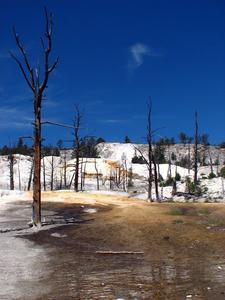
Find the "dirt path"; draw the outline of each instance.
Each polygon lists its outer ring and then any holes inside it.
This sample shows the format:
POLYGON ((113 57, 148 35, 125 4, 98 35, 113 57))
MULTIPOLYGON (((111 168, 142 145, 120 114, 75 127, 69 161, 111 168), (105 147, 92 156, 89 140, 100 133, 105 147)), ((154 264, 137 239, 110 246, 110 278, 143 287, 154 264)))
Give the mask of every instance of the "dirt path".
MULTIPOLYGON (((42 270, 42 280, 45 284, 40 297, 35 294, 33 298, 29 295, 17 299, 80 299, 84 300, 93 299, 172 299, 188 299, 221 300, 225 298, 225 207, 220 204, 151 204, 126 198, 101 195, 73 195, 58 193, 53 195, 49 193, 45 195, 43 205, 46 217, 51 210, 51 217, 56 218, 74 218, 83 222, 71 225, 57 227, 22 237, 22 241, 32 243, 34 249, 43 249, 48 259, 43 259, 40 254, 40 264, 45 264, 42 270), (52 211, 56 214, 52 217, 52 211)), ((35 283, 35 277, 30 276, 30 289, 35 283)))

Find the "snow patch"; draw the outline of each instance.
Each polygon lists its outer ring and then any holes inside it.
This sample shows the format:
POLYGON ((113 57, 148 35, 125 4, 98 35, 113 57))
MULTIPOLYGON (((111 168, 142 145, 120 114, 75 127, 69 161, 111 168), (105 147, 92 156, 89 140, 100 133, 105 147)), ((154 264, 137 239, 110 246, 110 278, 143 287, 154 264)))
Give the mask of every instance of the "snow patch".
POLYGON ((56 233, 51 233, 51 236, 58 238, 63 238, 68 236, 64 234, 62 234, 55 232, 56 233))
POLYGON ((97 209, 93 208, 85 208, 84 207, 83 212, 87 213, 92 214, 97 212, 97 209))

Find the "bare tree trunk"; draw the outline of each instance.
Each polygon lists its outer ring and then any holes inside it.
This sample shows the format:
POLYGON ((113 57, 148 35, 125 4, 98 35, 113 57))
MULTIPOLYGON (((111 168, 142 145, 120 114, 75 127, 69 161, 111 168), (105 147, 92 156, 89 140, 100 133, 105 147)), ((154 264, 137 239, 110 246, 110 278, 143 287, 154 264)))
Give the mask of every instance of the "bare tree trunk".
POLYGON ((117 168, 116 166, 116 178, 115 179, 117 187, 119 188, 119 187, 121 183, 121 168, 120 164, 117 168))
POLYGON ((55 69, 58 63, 58 57, 55 61, 50 67, 49 62, 49 56, 52 50, 52 29, 53 25, 52 18, 52 14, 49 15, 45 8, 45 15, 46 25, 45 30, 46 46, 43 38, 41 38, 41 42, 44 54, 44 73, 42 77, 43 79, 41 83, 41 77, 39 73, 39 68, 33 68, 30 63, 28 58, 24 47, 21 42, 18 34, 16 32, 14 27, 13 29, 14 37, 18 48, 22 57, 23 61, 22 63, 12 52, 10 52, 11 56, 15 61, 17 63, 26 83, 29 87, 33 94, 34 98, 33 104, 34 106, 34 133, 33 137, 34 147, 34 166, 33 189, 33 226, 41 226, 41 182, 40 178, 41 172, 41 114, 42 98, 45 90, 46 90, 49 78, 50 73, 55 69))
POLYGON ((96 158, 94 161, 96 173, 97 189, 98 191, 99 189, 99 175, 97 165, 96 158))
POLYGON ((153 162, 154 170, 154 174, 155 190, 156 198, 157 202, 160 202, 160 200, 158 188, 158 177, 157 170, 157 166, 154 156, 153 157, 153 162))
POLYGON ((59 189, 62 190, 62 184, 63 180, 62 177, 63 179, 62 173, 60 170, 60 180, 59 189))
POLYGON ((219 172, 219 168, 220 160, 219 162, 220 154, 221 153, 218 153, 217 160, 217 164, 216 169, 217 175, 218 177, 219 172))
POLYGON ((83 176, 84 178, 83 169, 83 157, 81 158, 80 171, 80 178, 81 176, 80 181, 80 188, 82 192, 83 190, 83 176))
POLYGON ((75 173, 73 173, 69 186, 70 190, 72 186, 72 184, 74 180, 75 173))
POLYGON ((64 159, 63 164, 64 162, 63 169, 64 182, 64 186, 66 189, 67 185, 67 166, 66 159, 66 155, 64 155, 63 161, 64 159))
POLYGON ((21 192, 21 182, 20 169, 20 157, 18 160, 18 179, 19 189, 21 192))
POLYGON ((83 188, 85 185, 86 173, 86 169, 87 159, 87 157, 84 165, 83 174, 83 188))
POLYGON ((173 181, 172 195, 173 196, 176 194, 177 190, 176 180, 173 181))
POLYGON ((51 191, 53 191, 54 185, 54 158, 52 154, 51 159, 51 175, 50 179, 51 177, 50 182, 50 187, 51 191))
POLYGON ((150 99, 150 101, 148 107, 148 111, 147 128, 147 134, 148 152, 148 163, 149 161, 148 168, 148 199, 152 202, 153 202, 152 195, 152 178, 153 180, 152 173, 152 137, 151 119, 152 104, 150 99))
POLYGON ((170 178, 172 177, 171 166, 171 158, 170 151, 170 147, 168 144, 168 168, 167 177, 170 178))
POLYGON ((213 163, 211 153, 210 148, 208 148, 208 152, 210 163, 210 168, 212 174, 213 172, 213 163))
POLYGON ((14 167, 13 169, 14 163, 14 156, 15 155, 11 154, 9 156, 9 169, 10 173, 9 171, 10 175, 10 190, 14 190, 14 167))
POLYGON ((33 162, 33 158, 32 157, 32 161, 31 165, 29 178, 28 183, 27 190, 30 191, 32 179, 33 173, 33 166, 34 166, 33 162))
POLYGON ((195 136, 194 153, 194 185, 197 186, 198 182, 197 174, 198 170, 198 125, 197 112, 195 112, 195 136))
POLYGON ((110 182, 110 190, 112 190, 112 168, 110 168, 110 178, 109 176, 110 182))
POLYGON ((124 191, 127 191, 128 189, 128 175, 127 162, 125 158, 124 165, 124 169, 125 175, 124 173, 125 179, 125 187, 124 191))
POLYGON ((191 163, 191 159, 190 148, 191 146, 189 142, 188 144, 188 173, 190 176, 191 163))
POLYGON ((41 100, 42 100, 40 95, 36 95, 36 97, 34 103, 35 120, 34 123, 34 167, 33 188, 33 222, 35 226, 41 225, 41 182, 40 178, 41 166, 41 100))
POLYGON ((159 163, 157 163, 157 169, 159 181, 161 182, 160 176, 160 172, 159 163))
POLYGON ((151 200, 152 203, 152 161, 151 154, 152 152, 150 148, 152 147, 149 146, 148 156, 149 158, 148 175, 148 199, 151 200))
POLYGON ((147 201, 153 202, 152 195, 152 180, 153 182, 152 167, 153 156, 152 145, 152 138, 151 119, 152 103, 150 98, 150 100, 148 105, 147 122, 147 131, 146 138, 148 146, 148 152, 147 159, 145 156, 139 148, 135 147, 135 150, 138 151, 145 162, 147 166, 148 170, 148 178, 147 183, 148 181, 148 185, 147 194, 148 192, 147 201))
POLYGON ((79 162, 81 147, 80 142, 81 140, 79 136, 79 132, 81 124, 81 115, 80 110, 78 106, 75 106, 75 113, 74 124, 73 129, 74 127, 74 133, 73 131, 74 138, 75 162, 75 166, 74 185, 74 189, 77 193, 79 189, 79 162))
POLYGON ((44 155, 42 160, 43 164, 43 188, 45 192, 46 190, 46 173, 45 162, 45 158, 44 155))
POLYGON ((79 186, 78 188, 79 184, 79 155, 76 155, 75 168, 74 183, 74 189, 77 193, 79 190, 79 186))
POLYGON ((225 195, 224 184, 224 180, 222 176, 221 178, 222 188, 222 192, 223 198, 225 195))

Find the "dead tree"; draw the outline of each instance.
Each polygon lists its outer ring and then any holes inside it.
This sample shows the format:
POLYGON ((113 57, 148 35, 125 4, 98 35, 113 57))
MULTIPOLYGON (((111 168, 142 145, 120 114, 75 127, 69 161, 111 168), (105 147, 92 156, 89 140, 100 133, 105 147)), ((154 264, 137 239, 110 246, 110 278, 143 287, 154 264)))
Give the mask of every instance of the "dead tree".
POLYGON ((210 147, 208 147, 208 154, 209 158, 210 166, 211 173, 213 173, 213 163, 211 154, 210 147))
POLYGON ((97 188, 97 190, 99 190, 99 174, 97 166, 96 158, 94 159, 94 163, 96 174, 97 188))
POLYGON ((64 188, 67 188, 67 166, 66 155, 64 152, 63 161, 63 177, 64 181, 63 179, 64 183, 64 188))
POLYGON ((54 157, 52 152, 52 154, 49 162, 50 166, 50 190, 53 191, 54 183, 54 157))
POLYGON ((42 167, 43 179, 43 188, 45 192, 46 190, 46 170, 45 161, 45 157, 43 153, 42 163, 42 167))
POLYGON ((158 202, 160 198, 159 198, 158 183, 158 177, 157 166, 156 161, 154 156, 153 154, 153 159, 154 173, 154 177, 155 189, 156 199, 158 202))
POLYGON ((187 137, 188 149, 188 174, 190 174, 191 166, 191 144, 193 140, 193 138, 191 137, 187 137))
POLYGON ((158 201, 160 200, 159 196, 158 187, 158 179, 156 161, 154 157, 152 146, 152 139, 153 133, 157 130, 152 131, 151 118, 152 109, 152 105, 151 98, 148 104, 147 123, 147 131, 146 138, 148 146, 147 160, 146 158, 140 149, 135 147, 135 150, 137 150, 147 165, 148 169, 148 201, 149 199, 152 203, 153 202, 152 197, 152 183, 153 179, 152 168, 152 164, 154 167, 154 176, 155 180, 154 181, 155 185, 156 199, 158 201))
POLYGON ((75 167, 74 180, 74 189, 77 193, 79 189, 79 163, 81 148, 81 140, 80 136, 81 120, 82 118, 80 110, 78 106, 75 106, 75 115, 73 125, 74 146, 75 167))
POLYGON ((51 191, 53 191, 54 185, 54 172, 55 166, 53 152, 51 156, 50 166, 51 170, 50 171, 51 175, 50 176, 50 187, 51 191))
POLYGON ((85 172, 83 171, 83 167, 84 161, 82 156, 79 166, 80 164, 80 171, 79 169, 80 173, 80 190, 83 191, 83 188, 84 184, 82 183, 85 183, 85 172))
POLYGON ((219 171, 220 159, 219 161, 220 157, 220 153, 218 152, 217 158, 216 171, 218 177, 219 171))
POLYGON ((85 185, 86 173, 86 167, 88 160, 87 162, 87 158, 86 157, 85 162, 83 158, 82 158, 81 173, 81 191, 85 185))
POLYGON ((147 135, 148 153, 148 198, 152 203, 152 178, 153 180, 152 171, 152 153, 153 155, 152 146, 152 135, 151 120, 152 104, 151 99, 148 105, 147 125, 147 135))
POLYGON ((195 187, 197 186, 198 182, 197 174, 198 170, 198 137, 199 139, 198 130, 198 121, 197 112, 195 112, 195 129, 194 146, 194 183, 195 187))
POLYGON ((9 163, 9 169, 10 185, 10 190, 14 190, 14 165, 15 159, 14 161, 14 156, 11 152, 8 157, 9 163))
POLYGON ((48 14, 47 10, 45 8, 45 22, 46 20, 45 34, 46 44, 43 38, 41 38, 41 44, 43 49, 44 57, 44 69, 43 80, 39 73, 39 67, 35 68, 32 67, 24 47, 14 27, 13 32, 16 43, 22 57, 22 60, 19 60, 11 51, 10 54, 15 61, 18 65, 21 72, 26 82, 33 94, 34 100, 33 99, 34 115, 34 133, 33 137, 34 147, 34 167, 33 190, 33 205, 32 203, 33 211, 33 226, 41 226, 41 158, 41 124, 42 126, 41 117, 42 99, 47 86, 49 80, 49 76, 56 67, 58 63, 58 58, 51 64, 49 63, 49 59, 52 48, 52 26, 53 28, 52 13, 48 14))
POLYGON ((172 178, 171 162, 171 160, 170 145, 171 145, 169 139, 166 144, 167 145, 168 155, 168 167, 167 176, 168 178, 172 178))
POLYGON ((21 189, 21 181, 20 166, 20 154, 17 161, 18 173, 18 185, 20 191, 21 189))
POLYGON ((33 157, 31 157, 31 164, 29 177, 28 182, 27 190, 30 191, 31 184, 33 175, 33 168, 34 164, 33 157))

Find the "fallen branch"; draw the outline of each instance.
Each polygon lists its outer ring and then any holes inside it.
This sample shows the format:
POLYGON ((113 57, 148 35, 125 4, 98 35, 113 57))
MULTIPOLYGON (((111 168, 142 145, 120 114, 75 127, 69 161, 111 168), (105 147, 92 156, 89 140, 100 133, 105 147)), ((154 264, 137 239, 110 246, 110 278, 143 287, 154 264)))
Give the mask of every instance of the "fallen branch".
POLYGON ((144 254, 144 252, 138 251, 97 251, 94 253, 99 254, 106 254, 113 255, 128 254, 144 254))
POLYGON ((28 229, 31 227, 28 225, 20 227, 9 228, 1 229, 0 228, 0 233, 6 233, 16 231, 21 231, 27 229, 28 229))

